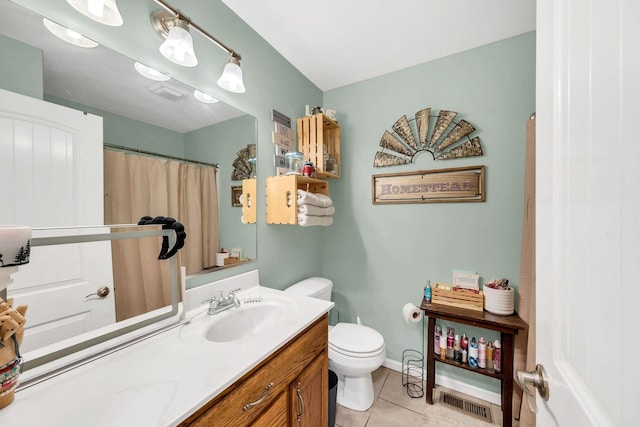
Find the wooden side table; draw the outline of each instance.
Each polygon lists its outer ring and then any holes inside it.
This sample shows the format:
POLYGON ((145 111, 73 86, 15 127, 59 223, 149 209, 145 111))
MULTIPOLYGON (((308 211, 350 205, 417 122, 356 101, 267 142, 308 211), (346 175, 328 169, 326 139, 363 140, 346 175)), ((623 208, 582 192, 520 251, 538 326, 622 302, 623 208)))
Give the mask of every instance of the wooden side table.
POLYGON ((503 413, 503 426, 512 426, 513 365, 515 336, 519 330, 525 330, 528 325, 516 314, 505 316, 495 315, 485 311, 481 312, 442 305, 429 303, 424 298, 420 307, 428 318, 427 372, 426 402, 433 405, 433 390, 435 386, 435 361, 501 380, 501 405, 503 413), (434 356, 434 336, 436 319, 444 320, 469 325, 500 332, 501 340, 501 346, 502 368, 500 372, 494 372, 487 369, 477 368, 447 359, 443 361, 434 356))

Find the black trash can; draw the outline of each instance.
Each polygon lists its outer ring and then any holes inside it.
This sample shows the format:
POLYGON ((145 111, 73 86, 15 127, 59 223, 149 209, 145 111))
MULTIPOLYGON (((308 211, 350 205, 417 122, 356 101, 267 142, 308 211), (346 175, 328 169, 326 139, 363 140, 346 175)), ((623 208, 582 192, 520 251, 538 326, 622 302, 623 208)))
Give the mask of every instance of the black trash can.
POLYGON ((328 420, 328 427, 334 427, 335 422, 336 410, 337 388, 338 382, 338 378, 335 372, 329 369, 328 374, 328 384, 329 388, 328 399, 328 409, 329 413, 328 420))

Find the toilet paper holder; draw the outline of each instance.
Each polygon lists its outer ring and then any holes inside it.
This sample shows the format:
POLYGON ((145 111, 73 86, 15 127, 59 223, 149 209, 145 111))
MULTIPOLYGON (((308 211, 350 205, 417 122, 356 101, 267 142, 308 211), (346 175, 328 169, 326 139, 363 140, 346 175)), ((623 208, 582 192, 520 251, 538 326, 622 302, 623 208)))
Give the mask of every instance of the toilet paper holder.
POLYGON ((402 369, 403 387, 405 387, 408 395, 412 398, 419 398, 424 396, 424 355, 419 351, 411 349, 407 349, 403 351, 402 358, 402 369))

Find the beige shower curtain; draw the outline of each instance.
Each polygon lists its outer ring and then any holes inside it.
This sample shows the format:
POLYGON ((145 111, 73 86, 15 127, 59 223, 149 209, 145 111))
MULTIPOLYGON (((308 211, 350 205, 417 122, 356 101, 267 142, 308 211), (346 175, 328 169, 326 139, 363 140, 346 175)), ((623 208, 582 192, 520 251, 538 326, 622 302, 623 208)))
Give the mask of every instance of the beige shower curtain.
MULTIPOLYGON (((186 269, 187 274, 199 272, 208 267, 215 265, 215 253, 219 245, 216 169, 176 161, 109 150, 104 150, 105 224, 124 224, 137 223, 142 216, 171 216, 184 225, 187 236, 184 247, 177 255, 186 269)), ((169 262, 156 260, 160 250, 161 238, 112 241, 116 317, 118 321, 171 304, 169 262)))
MULTIPOLYGON (((535 172, 536 165, 535 160, 535 118, 531 118, 526 125, 525 193, 525 199, 520 270, 518 309, 518 314, 529 326, 527 332, 518 334, 516 338, 514 361, 514 371, 519 370, 533 371, 535 367, 536 353, 535 341, 536 333, 536 292, 535 269, 535 172)), ((526 398, 522 400, 522 395, 517 392, 514 396, 514 414, 520 407, 520 427, 528 426, 532 427, 536 425, 535 414, 530 411, 526 398)))

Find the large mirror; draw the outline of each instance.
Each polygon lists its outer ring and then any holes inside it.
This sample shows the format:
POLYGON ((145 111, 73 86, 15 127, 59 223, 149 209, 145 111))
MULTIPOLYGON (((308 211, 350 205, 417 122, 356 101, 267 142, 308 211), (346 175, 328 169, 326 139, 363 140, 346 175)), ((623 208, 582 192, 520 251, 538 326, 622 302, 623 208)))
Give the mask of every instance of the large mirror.
MULTIPOLYGON (((234 164, 242 151, 247 152, 250 145, 255 149, 257 127, 255 118, 223 102, 207 103, 199 101, 194 97, 194 89, 171 78, 165 81, 156 81, 145 78, 133 68, 135 61, 112 50, 102 44, 92 48, 77 47, 57 38, 44 27, 42 17, 10 1, 0 0, 0 53, 6 58, 2 49, 9 49, 23 48, 28 51, 34 48, 42 52, 41 61, 27 55, 21 58, 21 62, 0 64, 0 88, 30 96, 102 117, 104 144, 110 146, 107 150, 154 158, 169 158, 217 166, 217 215, 219 226, 219 248, 231 250, 242 259, 253 261, 257 258, 256 225, 241 222, 242 211, 237 202, 237 189, 243 181, 233 180, 234 164), (9 68, 20 69, 18 79, 15 73, 4 73, 9 68)), ((243 264, 231 263, 188 272, 188 277, 211 273, 243 264)), ((33 257, 29 268, 38 268, 39 260, 33 257)), ((59 224, 34 224, 41 227, 59 224)), ((164 213, 150 213, 152 215, 168 215, 164 213)), ((7 291, 10 298, 12 291, 11 286, 7 291)))

